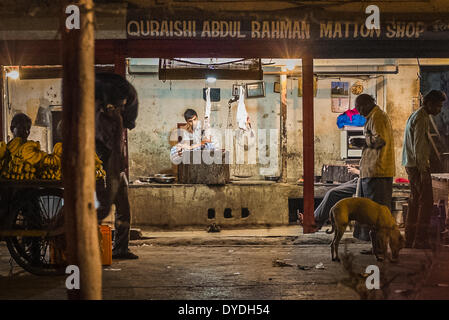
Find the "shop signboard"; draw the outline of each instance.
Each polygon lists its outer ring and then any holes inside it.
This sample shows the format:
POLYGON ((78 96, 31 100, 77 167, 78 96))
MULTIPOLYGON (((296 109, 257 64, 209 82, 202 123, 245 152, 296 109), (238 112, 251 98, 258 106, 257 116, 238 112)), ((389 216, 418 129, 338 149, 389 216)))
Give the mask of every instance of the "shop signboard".
POLYGON ((330 14, 309 12, 305 13, 245 13, 237 14, 229 12, 210 14, 197 14, 199 12, 158 10, 153 9, 143 10, 134 10, 130 9, 127 14, 126 31, 128 39, 218 39, 289 41, 305 41, 368 40, 449 40, 449 17, 421 16, 413 16, 401 14, 395 15, 380 15, 380 29, 368 29, 365 24, 367 14, 334 13, 330 14))

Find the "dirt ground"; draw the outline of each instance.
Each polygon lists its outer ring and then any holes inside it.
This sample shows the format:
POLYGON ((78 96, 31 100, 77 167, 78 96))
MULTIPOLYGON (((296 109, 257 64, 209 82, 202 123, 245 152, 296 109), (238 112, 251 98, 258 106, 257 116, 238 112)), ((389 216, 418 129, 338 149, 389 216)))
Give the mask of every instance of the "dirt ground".
MULTIPOLYGON (((214 234, 203 231, 161 232, 143 231, 144 239, 131 241, 131 250, 141 257, 137 260, 114 260, 113 265, 103 267, 103 299, 135 299, 177 300, 250 299, 261 300, 360 299, 359 295, 348 286, 349 275, 342 263, 331 262, 329 244, 332 236, 321 232, 304 236, 298 226, 273 229, 224 230, 214 234)), ((432 253, 422 250, 402 249, 399 264, 376 262, 374 256, 361 255, 360 250, 371 248, 368 243, 354 240, 348 232, 345 236, 348 252, 354 255, 353 271, 358 275, 364 274, 367 265, 378 265, 381 270, 381 286, 394 277, 388 290, 372 290, 370 298, 405 299, 449 299, 449 249, 444 247, 437 257, 432 259, 432 253)), ((45 277, 31 275, 11 261, 4 241, 0 243, 0 299, 66 299, 65 276, 45 277)), ((364 284, 364 278, 360 275, 360 279, 350 278, 364 284)), ((345 245, 341 244, 340 251, 344 252, 345 245)))

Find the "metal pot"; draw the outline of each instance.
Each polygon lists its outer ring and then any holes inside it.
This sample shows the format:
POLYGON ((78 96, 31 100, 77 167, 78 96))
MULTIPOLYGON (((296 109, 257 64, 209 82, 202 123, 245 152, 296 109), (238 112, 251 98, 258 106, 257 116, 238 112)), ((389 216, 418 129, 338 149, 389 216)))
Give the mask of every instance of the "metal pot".
POLYGON ((278 181, 280 178, 280 176, 264 176, 264 179, 268 181, 278 181))
POLYGON ((175 177, 174 176, 166 175, 155 175, 153 179, 155 182, 162 183, 173 183, 175 181, 175 177))
POLYGON ((169 174, 156 174, 155 173, 154 178, 162 178, 169 177, 173 177, 173 175, 169 174))

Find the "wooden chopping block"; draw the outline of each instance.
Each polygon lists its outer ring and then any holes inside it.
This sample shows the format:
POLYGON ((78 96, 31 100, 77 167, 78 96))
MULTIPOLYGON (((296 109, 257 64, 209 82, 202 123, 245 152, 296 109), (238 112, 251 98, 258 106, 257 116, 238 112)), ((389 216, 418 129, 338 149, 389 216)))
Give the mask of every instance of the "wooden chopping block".
POLYGON ((220 150, 212 150, 210 151, 194 151, 186 152, 183 156, 183 163, 178 165, 178 182, 186 184, 207 184, 222 185, 230 182, 230 177, 229 158, 229 152, 220 150), (213 158, 217 157, 217 159, 221 158, 221 164, 214 163, 208 164, 203 161, 201 152, 209 152, 212 159, 213 158))

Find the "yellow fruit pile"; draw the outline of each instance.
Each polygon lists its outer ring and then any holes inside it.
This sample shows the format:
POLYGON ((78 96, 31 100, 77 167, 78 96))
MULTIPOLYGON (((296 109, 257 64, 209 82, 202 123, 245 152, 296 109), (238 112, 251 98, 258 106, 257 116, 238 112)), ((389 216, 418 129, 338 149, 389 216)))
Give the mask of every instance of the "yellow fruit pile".
MULTIPOLYGON (((4 153, 2 171, 1 176, 8 179, 23 180, 25 176, 22 174, 24 163, 22 156, 21 148, 24 144, 21 138, 18 137, 10 141, 6 146, 6 152, 4 153)), ((29 156, 28 155, 25 151, 25 155, 29 156)))
POLYGON ((99 179, 105 178, 106 174, 105 170, 104 170, 102 165, 103 163, 100 159, 96 153, 95 156, 95 172, 97 181, 99 179))
POLYGON ((13 179, 22 180, 26 179, 26 180, 35 178, 36 170, 35 166, 39 163, 43 155, 40 149, 40 143, 33 141, 27 141, 21 144, 16 153, 12 154, 12 158, 9 163, 10 166, 9 171, 13 173, 11 177, 13 179))
POLYGON ((40 179, 47 180, 61 180, 61 161, 60 157, 59 157, 54 154, 46 154, 43 158, 40 164, 39 170, 39 174, 38 175, 40 179))
MULTIPOLYGON (((62 143, 56 143, 52 154, 48 154, 40 150, 40 146, 39 142, 33 141, 29 141, 23 142, 21 138, 17 137, 12 140, 7 144, 0 142, 0 163, 1 177, 8 179, 21 180, 43 179, 44 180, 61 180, 61 169, 62 147, 62 143)), ((106 174, 103 168, 102 162, 95 153, 95 171, 96 179, 104 178, 106 174)))
POLYGON ((4 163, 2 172, 2 176, 8 179, 22 180, 35 179, 36 170, 35 166, 39 163, 42 157, 42 153, 40 149, 40 142, 30 141, 22 142, 22 138, 15 138, 7 144, 7 153, 4 154, 4 163))
POLYGON ((62 147, 62 143, 55 143, 53 150, 53 154, 45 154, 42 159, 39 165, 38 176, 40 179, 47 180, 61 180, 61 167, 62 147))

